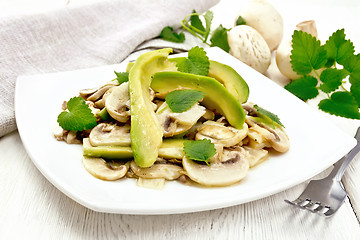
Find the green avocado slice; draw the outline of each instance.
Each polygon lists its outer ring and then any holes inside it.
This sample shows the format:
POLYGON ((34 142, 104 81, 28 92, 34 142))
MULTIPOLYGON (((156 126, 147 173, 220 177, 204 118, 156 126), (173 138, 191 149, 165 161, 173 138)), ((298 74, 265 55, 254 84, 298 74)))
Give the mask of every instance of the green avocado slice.
MULTIPOLYGON (((97 146, 95 147, 91 145, 88 138, 83 138, 83 155, 90 157, 99 157, 107 159, 133 159, 133 152, 131 147, 118 146, 97 146)), ((182 159, 184 155, 183 148, 183 142, 191 140, 179 139, 165 139, 161 145, 159 149, 158 156, 167 159, 182 159)))
POLYGON ((246 103, 249 95, 249 88, 247 84, 243 78, 231 67, 227 65, 214 61, 210 60, 210 63, 209 72, 208 76, 214 78, 224 85, 227 90, 241 103, 246 103))
POLYGON ((151 88, 155 91, 159 92, 161 95, 165 95, 170 92, 177 89, 195 89, 204 92, 205 94, 202 104, 211 109, 215 109, 224 116, 231 125, 237 129, 241 129, 245 121, 245 113, 240 103, 223 85, 213 78, 181 72, 159 72, 154 75, 151 84, 151 88))
MULTIPOLYGON (((214 78, 222 84, 223 84, 226 89, 241 103, 246 103, 249 95, 249 89, 248 85, 244 79, 231 67, 225 64, 220 63, 216 61, 209 60, 210 63, 208 76, 214 78)), ((177 64, 180 60, 186 57, 178 57, 174 58, 169 58, 169 61, 175 64, 177 64)))
POLYGON ((149 91, 152 75, 157 72, 166 70, 173 71, 174 65, 167 60, 168 55, 172 52, 172 48, 166 48, 142 54, 131 68, 129 74, 129 93, 130 97, 131 125, 130 137, 131 139, 131 147, 133 152, 135 163, 140 167, 150 167, 156 160, 158 156, 158 151, 162 143, 163 132, 154 111, 149 91))

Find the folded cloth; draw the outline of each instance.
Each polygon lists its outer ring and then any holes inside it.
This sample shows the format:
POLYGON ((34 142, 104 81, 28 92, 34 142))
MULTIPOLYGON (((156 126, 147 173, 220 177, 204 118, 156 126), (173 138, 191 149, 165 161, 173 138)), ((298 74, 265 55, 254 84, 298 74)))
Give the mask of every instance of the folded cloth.
MULTIPOLYGON (((72 70, 82 68, 118 63, 128 56, 140 44, 159 35, 164 26, 179 26, 180 21, 194 9, 198 12, 203 12, 216 4, 219 0, 130 0, 112 0, 75 8, 68 8, 43 14, 11 17, 6 19, 0 19, 0 44, 1 48, 0 55, 0 137, 16 129, 14 109, 14 94, 16 77, 20 75, 72 70)), ((36 93, 37 89, 29 89, 36 93)))

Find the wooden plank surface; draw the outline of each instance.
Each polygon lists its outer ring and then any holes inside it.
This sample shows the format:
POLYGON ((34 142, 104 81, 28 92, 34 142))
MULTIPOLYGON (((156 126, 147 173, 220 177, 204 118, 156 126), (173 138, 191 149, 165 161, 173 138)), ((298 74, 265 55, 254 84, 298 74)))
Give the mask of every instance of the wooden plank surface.
MULTIPOLYGON (((0 203, 0 239, 17 239, 21 238, 34 239, 360 239, 360 226, 352 207, 347 199, 345 203, 334 217, 326 219, 291 206, 284 203, 283 199, 295 199, 301 192, 306 184, 302 184, 283 192, 254 202, 226 208, 196 213, 155 216, 127 215, 98 213, 83 207, 66 196, 50 184, 37 169, 31 161, 22 145, 19 135, 15 132, 0 139, 0 150, 1 154, 0 169, 0 190, 1 194, 0 203)), ((360 202, 359 193, 351 194, 353 202, 360 202)), ((352 176, 353 171, 349 171, 347 175, 352 176)))

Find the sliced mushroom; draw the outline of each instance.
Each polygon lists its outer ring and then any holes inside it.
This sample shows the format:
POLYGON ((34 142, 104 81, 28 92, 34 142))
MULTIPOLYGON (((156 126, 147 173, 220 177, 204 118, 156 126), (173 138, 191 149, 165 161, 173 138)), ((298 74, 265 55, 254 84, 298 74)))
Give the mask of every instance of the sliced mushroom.
POLYGON ((247 157, 248 162, 249 160, 250 168, 253 167, 258 164, 262 162, 266 159, 267 159, 268 155, 268 151, 264 149, 255 149, 250 147, 244 146, 243 148, 248 152, 247 157))
POLYGON ((107 110, 111 117, 120 122, 126 122, 129 120, 130 116, 130 100, 128 88, 128 82, 126 82, 112 89, 111 93, 107 96, 105 102, 105 106, 107 110))
POLYGON ((152 179, 139 177, 137 180, 137 186, 151 189, 162 190, 164 188, 165 184, 165 179, 163 178, 156 178, 152 179))
POLYGON ((80 90, 79 95, 89 101, 90 101, 94 102, 98 100, 103 96, 106 91, 115 86, 119 85, 118 81, 111 81, 107 83, 106 84, 96 88, 90 89, 86 89, 80 90))
POLYGON ((211 121, 206 121, 202 126, 198 128, 198 131, 195 137, 196 140, 207 139, 211 140, 212 143, 217 144, 221 144, 225 147, 228 147, 236 145, 242 141, 246 136, 248 132, 248 127, 246 123, 245 122, 242 129, 237 129, 230 126, 226 126, 222 123, 211 121))
POLYGON ((128 124, 122 125, 124 126, 119 126, 115 124, 105 123, 101 123, 92 129, 89 136, 89 140, 92 146, 130 146, 131 142, 130 137, 130 125, 128 124))
POLYGON ((110 94, 112 91, 116 86, 109 88, 103 95, 101 98, 94 103, 95 107, 101 109, 105 107, 105 103, 106 99, 110 94))
POLYGON ((156 115, 163 130, 164 137, 169 137, 183 133, 190 129, 198 120, 198 119, 204 115, 206 111, 204 107, 199 105, 198 103, 194 104, 189 110, 179 113, 173 113, 165 101, 157 110, 156 115))
POLYGON ((254 104, 250 102, 242 105, 247 114, 246 118, 246 122, 249 126, 249 134, 248 132, 249 140, 249 146, 258 149, 265 147, 270 147, 274 148, 277 152, 287 152, 290 146, 289 139, 283 127, 277 123, 273 122, 269 117, 268 119, 265 115, 258 114, 257 109, 254 108, 254 104))
POLYGON ((147 178, 154 179, 163 178, 167 180, 174 180, 178 178, 182 175, 183 170, 184 169, 179 166, 174 164, 166 163, 156 163, 151 166, 152 167, 142 168, 136 165, 135 161, 131 161, 130 166, 131 169, 136 176, 143 178, 147 178))
POLYGON ((202 117, 206 120, 214 120, 215 116, 215 113, 212 111, 208 109, 206 109, 206 111, 202 117))
POLYGON ((253 149, 257 149, 257 150, 265 148, 270 148, 271 146, 270 144, 265 137, 265 136, 257 131, 254 130, 254 128, 250 127, 248 133, 248 141, 247 146, 248 146, 253 149))
POLYGON ((191 179, 196 182, 206 186, 226 186, 234 184, 238 182, 245 177, 248 171, 249 167, 249 163, 246 158, 246 151, 240 147, 235 150, 229 149, 224 149, 222 154, 218 158, 216 162, 212 162, 208 165, 203 163, 198 163, 189 159, 185 156, 183 159, 183 166, 186 171, 186 175, 191 179))
POLYGON ((264 123, 258 122, 257 123, 256 118, 247 115, 246 120, 250 127, 249 130, 249 137, 253 136, 250 133, 256 134, 262 138, 274 149, 279 152, 285 152, 289 150, 290 146, 289 139, 287 135, 283 129, 275 126, 274 128, 264 123))
POLYGON ((64 130, 57 122, 53 129, 53 134, 56 140, 61 141, 65 140, 67 135, 69 131, 68 130, 64 130))
POLYGON ((96 108, 94 102, 90 101, 86 101, 86 103, 89 107, 90 108, 92 113, 96 116, 100 111, 100 109, 96 108))
POLYGON ((73 131, 69 131, 67 134, 65 141, 69 144, 80 144, 82 143, 80 139, 77 138, 77 133, 73 131))
POLYGON ((84 156, 82 160, 83 165, 87 171, 95 177, 103 180, 107 180, 110 181, 119 179, 125 176, 129 168, 129 164, 127 163, 116 167, 112 166, 105 161, 105 160, 101 158, 87 157, 84 156))

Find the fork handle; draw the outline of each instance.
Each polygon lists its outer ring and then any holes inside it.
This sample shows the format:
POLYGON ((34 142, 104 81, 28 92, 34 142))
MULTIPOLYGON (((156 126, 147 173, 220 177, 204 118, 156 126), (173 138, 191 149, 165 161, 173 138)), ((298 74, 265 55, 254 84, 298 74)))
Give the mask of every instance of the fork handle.
POLYGON ((346 155, 342 158, 335 164, 334 168, 328 177, 333 179, 334 178, 339 181, 340 181, 347 167, 351 161, 357 154, 360 150, 360 127, 359 127, 355 136, 355 138, 357 141, 357 143, 355 147, 346 155))

